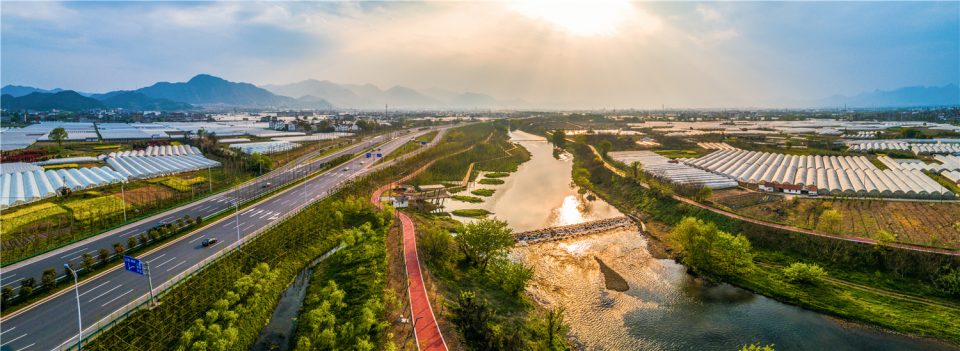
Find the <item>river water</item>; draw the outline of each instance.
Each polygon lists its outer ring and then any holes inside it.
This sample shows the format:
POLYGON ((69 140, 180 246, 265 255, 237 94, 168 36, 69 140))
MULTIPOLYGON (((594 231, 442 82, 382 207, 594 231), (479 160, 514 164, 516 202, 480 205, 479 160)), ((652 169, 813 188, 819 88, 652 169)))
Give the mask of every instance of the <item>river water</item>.
MULTIPOLYGON (((671 260, 656 259, 648 252, 646 239, 636 231, 620 230, 590 237, 518 247, 511 256, 528 264, 535 274, 528 290, 536 300, 548 307, 562 306, 574 337, 589 350, 735 350, 748 343, 775 344, 777 350, 945 350, 952 348, 941 343, 902 336, 847 322, 772 300, 729 285, 705 286, 687 273, 684 267, 671 260), (622 293, 606 289, 597 258, 625 278, 630 288, 622 293)), ((501 185, 484 187, 497 189, 495 195, 482 204, 448 203, 448 209, 465 208, 484 208, 494 212, 496 217, 508 221, 514 230, 522 231, 620 216, 617 210, 602 200, 580 195, 571 183, 572 162, 568 157, 553 158, 551 145, 541 141, 518 141, 534 155, 501 185)), ((514 140, 528 140, 537 138, 527 133, 512 132, 514 140)))

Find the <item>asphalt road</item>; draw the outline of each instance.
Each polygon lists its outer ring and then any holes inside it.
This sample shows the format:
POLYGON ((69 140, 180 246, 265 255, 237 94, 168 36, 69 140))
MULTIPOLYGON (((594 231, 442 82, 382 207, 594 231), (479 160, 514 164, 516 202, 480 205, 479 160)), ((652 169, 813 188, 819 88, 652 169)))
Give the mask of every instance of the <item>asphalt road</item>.
MULTIPOLYGON (((329 171, 244 209, 238 216, 231 216, 217 223, 180 238, 159 250, 140 257, 149 263, 154 286, 159 286, 195 264, 238 241, 238 226, 241 238, 276 220, 283 214, 294 211, 325 196, 329 190, 347 180, 366 173, 384 165, 374 166, 370 160, 361 158, 352 160, 329 171), (201 241, 205 238, 216 238, 220 242, 212 247, 202 248, 201 241)), ((70 343, 75 343, 78 329, 76 296, 72 288, 54 297, 5 318, 0 323, 0 351, 15 350, 51 350, 70 343)), ((4 268, 4 285, 32 274, 39 277, 40 271, 49 267, 57 267, 61 272, 63 263, 87 252, 98 250, 115 242, 125 243, 127 237, 140 234, 162 221, 181 217, 185 214, 207 216, 234 205, 234 192, 230 191, 106 233, 89 241, 33 261, 26 261, 13 268, 4 268)), ((85 330, 132 301, 149 294, 147 278, 119 268, 81 282, 79 290, 82 316, 85 330)), ((345 153, 357 153, 385 141, 383 137, 362 142, 339 152, 304 165, 290 165, 242 188, 239 194, 241 199, 253 197, 259 192, 270 190, 260 187, 265 182, 271 182, 273 187, 302 177, 304 169, 318 169, 322 163, 345 153)), ((426 131, 400 135, 380 148, 386 154, 426 131)))

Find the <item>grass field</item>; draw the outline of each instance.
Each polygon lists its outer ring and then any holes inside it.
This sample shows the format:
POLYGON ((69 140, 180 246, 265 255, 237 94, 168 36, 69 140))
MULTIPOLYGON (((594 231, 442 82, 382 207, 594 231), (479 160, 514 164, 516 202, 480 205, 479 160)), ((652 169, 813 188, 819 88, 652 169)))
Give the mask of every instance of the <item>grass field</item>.
POLYGON ((479 181, 479 184, 491 185, 495 185, 504 184, 505 182, 504 180, 493 178, 484 178, 479 181))
POLYGON ((4 234, 12 233, 20 228, 62 215, 68 214, 66 210, 57 204, 49 202, 19 208, 11 212, 3 213, 0 217, 2 224, 4 234))
POLYGON ((459 210, 455 210, 451 212, 454 215, 464 217, 469 217, 476 218, 485 217, 492 213, 483 209, 461 209, 459 210))
POLYGON ((118 213, 123 212, 123 200, 112 195, 107 195, 85 199, 68 200, 64 203, 64 207, 70 209, 74 218, 80 221, 102 216, 107 216, 118 213))
POLYGON ((709 150, 701 149, 686 149, 682 150, 654 150, 654 152, 662 156, 673 159, 680 158, 697 158, 709 154, 709 150))

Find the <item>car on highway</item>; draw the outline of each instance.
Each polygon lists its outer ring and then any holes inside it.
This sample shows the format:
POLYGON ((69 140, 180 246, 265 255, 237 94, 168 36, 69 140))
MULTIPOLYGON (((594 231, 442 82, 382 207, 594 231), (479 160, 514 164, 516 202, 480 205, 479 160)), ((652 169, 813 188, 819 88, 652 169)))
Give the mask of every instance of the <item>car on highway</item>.
POLYGON ((202 247, 209 247, 215 245, 217 242, 218 244, 218 239, 214 238, 205 238, 201 243, 202 247))
POLYGON ((349 167, 345 167, 341 170, 344 172, 349 171, 349 167))
POLYGON ((272 186, 272 183, 271 182, 267 182, 265 183, 260 187, 264 188, 268 188, 272 186))

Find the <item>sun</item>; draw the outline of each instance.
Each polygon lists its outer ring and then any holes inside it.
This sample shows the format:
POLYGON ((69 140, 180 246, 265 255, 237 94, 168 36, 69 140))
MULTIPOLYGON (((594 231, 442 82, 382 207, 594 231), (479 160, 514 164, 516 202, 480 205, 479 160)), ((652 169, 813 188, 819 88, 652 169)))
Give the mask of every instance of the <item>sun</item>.
POLYGON ((630 1, 622 0, 576 1, 551 1, 529 0, 512 3, 512 8, 520 13, 532 18, 548 23, 556 28, 577 36, 599 36, 615 34, 620 26, 634 9, 630 1))

